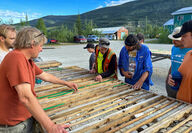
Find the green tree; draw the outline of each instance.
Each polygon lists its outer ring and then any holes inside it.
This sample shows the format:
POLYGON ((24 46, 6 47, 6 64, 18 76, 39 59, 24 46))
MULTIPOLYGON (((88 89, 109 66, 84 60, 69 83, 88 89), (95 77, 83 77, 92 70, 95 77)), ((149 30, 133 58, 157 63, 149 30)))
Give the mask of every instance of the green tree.
POLYGON ((41 17, 37 22, 36 27, 37 28, 46 35, 47 35, 47 29, 45 25, 44 21, 41 17))
POLYGON ((136 33, 143 33, 144 31, 141 27, 137 27, 136 29, 136 33))
POLYGON ((73 42, 73 38, 75 34, 74 34, 72 30, 69 30, 66 26, 62 25, 60 28, 49 32, 48 34, 48 38, 53 38, 59 41, 60 42, 73 42))
POLYGON ((76 27, 78 35, 82 35, 83 31, 82 30, 82 26, 80 17, 80 13, 77 17, 76 23, 76 27))
POLYGON ((85 20, 84 27, 84 31, 83 32, 84 36, 88 36, 89 34, 93 34, 93 30, 94 26, 93 25, 93 21, 91 20, 89 21, 85 20))
POLYGON ((169 33, 168 29, 164 29, 162 26, 161 29, 159 37, 159 43, 165 43, 169 44, 173 42, 168 38, 169 33))
POLYGON ((92 35, 90 34, 94 35, 101 36, 101 32, 94 30, 93 29, 97 27, 96 24, 94 24, 92 20, 86 21, 88 20, 85 20, 84 25, 83 35, 85 36, 92 35))
POLYGON ((26 12, 25 21, 25 25, 29 26, 28 16, 26 12))
POLYGON ((23 26, 25 26, 25 22, 21 19, 20 20, 20 24, 21 28, 23 26))
POLYGON ((74 35, 78 35, 76 24, 76 22, 73 27, 73 31, 74 35))

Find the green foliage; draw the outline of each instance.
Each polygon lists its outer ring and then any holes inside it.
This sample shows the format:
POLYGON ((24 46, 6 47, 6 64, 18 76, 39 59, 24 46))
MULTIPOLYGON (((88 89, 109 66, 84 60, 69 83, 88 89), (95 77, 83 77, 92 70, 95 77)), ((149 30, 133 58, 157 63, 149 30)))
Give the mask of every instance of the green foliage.
POLYGON ((145 36, 145 38, 154 38, 159 37, 159 33, 161 32, 162 28, 162 27, 156 25, 148 24, 147 25, 147 26, 142 27, 144 28, 138 27, 136 29, 136 34, 139 33, 143 33, 145 36))
POLYGON ((20 21, 19 26, 21 27, 25 26, 29 26, 30 25, 28 19, 28 15, 26 13, 25 20, 24 22, 21 18, 20 21))
POLYGON ((76 24, 74 24, 73 29, 73 31, 74 35, 78 35, 76 24))
POLYGON ((96 26, 91 19, 90 21, 85 20, 84 24, 83 35, 87 37, 89 35, 95 35, 100 36, 101 34, 101 32, 94 30, 92 29, 96 28, 96 26))
POLYGON ((161 30, 161 27, 158 27, 160 26, 148 24, 147 27, 147 29, 146 34, 148 38, 154 38, 158 37, 159 34, 161 30))
POLYGON ((144 29, 140 27, 137 27, 135 31, 137 32, 135 33, 144 33, 144 29))
POLYGON ((159 37, 159 43, 163 43, 168 44, 172 43, 172 39, 171 41, 168 37, 169 33, 170 34, 168 30, 168 29, 161 28, 161 29, 159 37))
POLYGON ((136 34, 139 33, 143 33, 145 36, 145 38, 158 38, 158 39, 151 42, 148 43, 161 43, 170 44, 172 42, 168 37, 169 33, 170 34, 168 30, 169 29, 165 29, 162 27, 158 27, 160 26, 154 25, 154 26, 150 24, 149 25, 148 23, 147 28, 143 28, 143 29, 139 27, 139 28, 136 29, 136 34), (144 29, 147 31, 142 30, 144 29))
POLYGON ((82 35, 83 31, 82 30, 82 26, 80 16, 79 14, 77 17, 77 19, 75 24, 77 32, 78 35, 82 35))
MULTIPOLYGON (((82 28, 80 33, 82 34, 79 34, 79 30, 77 24, 74 24, 73 28, 72 30, 68 28, 69 27, 63 25, 57 29, 53 30, 50 30, 48 33, 48 38, 51 39, 55 39, 59 41, 60 42, 73 42, 74 36, 79 35, 83 35, 87 37, 90 34, 99 35, 97 36, 101 35, 101 32, 96 31, 92 31, 94 30, 92 29, 96 27, 96 24, 95 26, 92 20, 88 21, 86 20, 84 24, 81 24, 82 28)), ((81 22, 81 21, 78 16, 78 23, 81 22)))
POLYGON ((92 30, 95 28, 96 28, 96 26, 93 22, 92 20, 85 20, 83 24, 81 22, 80 15, 78 15, 76 22, 74 25, 73 30, 74 35, 84 35, 86 37, 89 35, 93 34, 95 35, 99 35, 97 36, 101 35, 101 32, 95 31, 92 30))
POLYGON ((47 35, 47 30, 43 19, 41 18, 37 21, 36 28, 37 28, 46 35, 47 35))
POLYGON ((55 39, 59 41, 60 42, 72 42, 73 41, 74 33, 65 26, 63 24, 60 29, 55 30, 51 31, 48 32, 48 38, 53 39, 55 39))
POLYGON ((29 26, 30 25, 28 19, 28 15, 26 13, 25 20, 25 25, 29 26))
POLYGON ((90 35, 88 34, 93 34, 93 30, 92 32, 93 26, 93 21, 91 20, 89 21, 85 20, 84 25, 83 35, 86 36, 90 35))
POLYGON ((21 27, 25 26, 25 20, 24 22, 21 18, 20 21, 20 25, 21 27))

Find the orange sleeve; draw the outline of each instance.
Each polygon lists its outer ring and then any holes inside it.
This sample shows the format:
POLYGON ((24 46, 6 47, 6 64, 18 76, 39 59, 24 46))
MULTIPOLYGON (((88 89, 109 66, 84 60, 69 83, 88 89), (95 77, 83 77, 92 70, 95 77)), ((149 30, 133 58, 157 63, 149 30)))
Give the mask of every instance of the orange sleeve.
POLYGON ((35 75, 39 75, 44 71, 42 70, 41 70, 34 62, 35 71, 35 75))
POLYGON ((11 86, 12 87, 13 87, 19 84, 24 83, 30 83, 30 79, 28 67, 27 60, 23 57, 25 56, 13 56, 14 60, 9 61, 7 66, 8 66, 7 73, 7 79, 8 79, 11 86))

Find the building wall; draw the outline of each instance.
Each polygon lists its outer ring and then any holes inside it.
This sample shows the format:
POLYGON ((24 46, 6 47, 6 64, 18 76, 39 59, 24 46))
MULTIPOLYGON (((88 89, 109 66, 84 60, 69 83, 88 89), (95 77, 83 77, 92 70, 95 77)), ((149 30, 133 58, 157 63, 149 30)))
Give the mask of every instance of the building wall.
POLYGON ((174 18, 174 27, 180 26, 185 22, 191 20, 192 20, 192 13, 188 13, 190 14, 185 14, 175 15, 174 18))
POLYGON ((126 34, 124 35, 128 36, 128 30, 125 28, 123 27, 117 31, 117 40, 122 40, 123 38, 124 37, 120 34, 126 34))
POLYGON ((172 33, 174 29, 174 25, 167 25, 163 27, 166 29, 168 29, 169 33, 172 33))

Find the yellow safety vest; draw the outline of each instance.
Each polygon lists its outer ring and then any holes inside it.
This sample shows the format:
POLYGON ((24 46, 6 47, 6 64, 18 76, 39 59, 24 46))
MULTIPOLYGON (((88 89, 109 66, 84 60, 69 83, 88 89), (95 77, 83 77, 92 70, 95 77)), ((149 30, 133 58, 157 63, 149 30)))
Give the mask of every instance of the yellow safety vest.
POLYGON ((103 56, 99 50, 98 58, 97 56, 97 61, 98 65, 97 63, 98 68, 97 69, 99 74, 103 73, 102 65, 103 57, 103 56))

